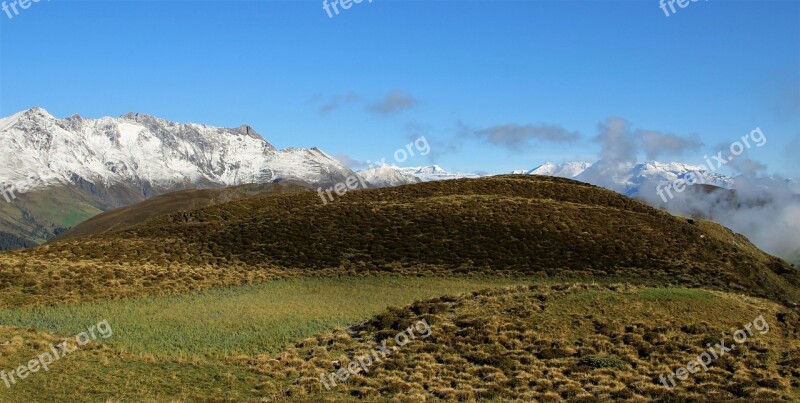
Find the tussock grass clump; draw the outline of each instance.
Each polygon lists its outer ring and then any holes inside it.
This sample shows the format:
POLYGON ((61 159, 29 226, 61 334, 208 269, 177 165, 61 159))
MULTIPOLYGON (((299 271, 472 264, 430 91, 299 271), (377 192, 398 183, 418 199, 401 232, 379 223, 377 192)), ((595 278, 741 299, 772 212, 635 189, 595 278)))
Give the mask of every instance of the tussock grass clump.
POLYGON ((266 378, 259 394, 269 399, 293 398, 301 388, 304 396, 319 399, 341 399, 354 396, 379 396, 382 400, 403 399, 413 395, 419 399, 525 401, 569 401, 656 400, 664 401, 795 400, 800 398, 797 368, 789 365, 797 356, 800 343, 799 313, 769 301, 733 294, 682 289, 652 289, 621 285, 573 285, 519 287, 512 289, 475 292, 455 298, 437 298, 381 314, 363 324, 318 337, 315 344, 297 344, 275 359, 253 357, 245 360, 266 378), (433 325, 431 337, 399 347, 396 354, 364 373, 359 373, 332 391, 325 391, 318 376, 334 371, 402 327, 423 318, 433 325), (709 371, 698 373, 669 390, 660 383, 658 375, 676 370, 705 350, 706 338, 717 342, 752 321, 763 314, 772 330, 754 337, 711 365, 709 371), (684 331, 693 324, 700 324, 704 332, 684 331))
POLYGON ((629 366, 629 364, 618 357, 614 356, 602 355, 589 355, 591 356, 582 357, 578 362, 579 364, 588 366, 595 369, 604 368, 613 368, 620 369, 629 366))

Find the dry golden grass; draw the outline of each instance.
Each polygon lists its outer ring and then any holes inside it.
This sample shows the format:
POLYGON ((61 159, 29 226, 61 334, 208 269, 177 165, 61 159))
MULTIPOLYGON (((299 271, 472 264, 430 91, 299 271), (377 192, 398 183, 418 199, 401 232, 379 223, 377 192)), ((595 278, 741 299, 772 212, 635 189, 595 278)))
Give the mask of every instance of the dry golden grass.
MULTIPOLYGON (((48 373, 36 373, 7 390, 0 383, 0 401, 132 401, 153 402, 178 401, 523 401, 790 401, 800 399, 800 313, 770 301, 729 293, 689 289, 645 288, 629 285, 558 284, 514 287, 435 298, 400 308, 392 308, 361 324, 297 341, 280 353, 206 359, 170 358, 120 352, 111 345, 92 344, 53 364, 48 373), (696 374, 669 391, 660 384, 658 374, 679 368, 703 351, 705 345, 739 329, 762 314, 770 325, 770 332, 756 335, 713 364, 709 371, 696 374), (328 392, 322 387, 318 376, 335 370, 421 319, 426 319, 433 329, 429 338, 413 340, 382 361, 328 392)), ((38 355, 59 338, 39 332, 0 326, 0 360, 0 369, 11 369, 38 355)))
POLYGON ((749 401, 794 400, 800 398, 800 317, 797 312, 768 301, 727 293, 677 289, 645 289, 627 285, 561 285, 524 287, 510 290, 477 292, 456 298, 444 297, 390 311, 365 324, 300 342, 279 356, 263 356, 245 359, 266 377, 258 391, 267 399, 332 400, 360 398, 387 400, 422 400, 605 401, 615 400, 726 401, 741 399, 749 401), (381 341, 410 326, 422 317, 432 324, 432 335, 399 348, 383 362, 372 366, 369 373, 358 373, 332 391, 325 391, 318 377, 337 370, 381 341), (708 372, 697 373, 670 390, 660 384, 659 374, 679 368, 705 350, 704 346, 740 329, 762 314, 770 325, 770 332, 756 335, 713 364, 708 372))

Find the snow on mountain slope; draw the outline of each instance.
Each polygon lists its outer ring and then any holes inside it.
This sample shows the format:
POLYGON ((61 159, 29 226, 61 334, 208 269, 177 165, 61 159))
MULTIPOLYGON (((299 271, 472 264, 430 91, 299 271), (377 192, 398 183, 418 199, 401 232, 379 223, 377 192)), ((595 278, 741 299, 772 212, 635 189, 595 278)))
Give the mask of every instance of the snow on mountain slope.
POLYGON ((386 187, 398 186, 417 183, 421 182, 421 179, 401 171, 403 169, 396 166, 390 165, 383 165, 361 170, 357 172, 358 176, 371 187, 379 188, 386 187))
POLYGON ((344 181, 355 173, 333 157, 318 148, 314 147, 309 149, 301 148, 289 148, 277 152, 273 158, 267 160, 265 169, 275 178, 293 178, 316 184, 331 184, 344 181))
POLYGON ((420 167, 405 167, 399 168, 400 172, 418 178, 422 181, 425 182, 454 179, 469 178, 477 178, 481 175, 467 173, 449 172, 436 165, 430 165, 432 166, 420 167))
POLYGON ((732 188, 734 184, 732 178, 716 173, 709 173, 707 167, 674 162, 668 163, 661 163, 654 161, 635 164, 626 164, 609 166, 602 161, 599 161, 579 175, 574 179, 605 187, 630 196, 639 194, 643 191, 647 193, 654 192, 656 187, 660 185, 666 186, 680 179, 686 178, 690 172, 704 179, 704 184, 712 185, 728 189, 732 188))
POLYGON ((704 184, 712 185, 728 189, 732 188, 734 184, 734 179, 724 175, 713 173, 709 173, 707 167, 673 162, 665 164, 653 161, 641 164, 636 164, 631 171, 630 175, 626 182, 634 186, 641 185, 648 183, 658 183, 660 184, 673 183, 679 179, 685 178, 689 173, 693 173, 704 179, 704 184))
POLYGON ((706 167, 674 162, 668 163, 661 163, 654 161, 636 164, 608 164, 601 161, 595 163, 581 162, 570 162, 562 164, 547 163, 528 171, 515 171, 515 173, 522 173, 570 178, 608 188, 627 195, 636 195, 645 187, 649 186, 654 189, 660 184, 666 185, 686 176, 690 173, 701 174, 707 184, 729 189, 734 188, 734 179, 717 173, 709 173, 706 167))
POLYGON ((593 164, 589 162, 569 162, 561 164, 555 164, 548 162, 525 173, 527 174, 536 175, 553 176, 567 178, 573 178, 584 171, 593 164))
POLYGON ((278 151, 247 125, 231 129, 190 123, 181 124, 150 116, 130 113, 117 118, 86 119, 77 115, 64 119, 57 119, 41 108, 34 108, 0 120, 0 140, 5 145, 0 151, 0 181, 15 183, 32 175, 46 178, 42 181, 34 181, 33 188, 44 188, 57 183, 82 181, 104 186, 123 184, 140 188, 151 188, 165 190, 189 186, 223 186, 271 181, 278 178, 298 178, 315 184, 335 183, 354 173, 331 157, 318 149, 289 149, 278 151))

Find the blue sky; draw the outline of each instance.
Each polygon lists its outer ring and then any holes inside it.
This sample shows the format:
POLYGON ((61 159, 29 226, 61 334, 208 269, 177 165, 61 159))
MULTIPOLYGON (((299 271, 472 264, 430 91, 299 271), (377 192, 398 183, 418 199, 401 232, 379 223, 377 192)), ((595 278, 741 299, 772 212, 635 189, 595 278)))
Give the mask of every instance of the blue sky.
POLYGON ((596 160, 599 154, 598 125, 610 117, 627 119, 635 136, 643 129, 661 134, 664 140, 687 138, 685 145, 657 158, 697 163, 759 126, 769 140, 764 147, 751 150, 749 157, 768 165, 768 172, 800 177, 800 1, 697 1, 667 18, 656 0, 630 1, 362 1, 330 19, 320 1, 138 2, 41 0, 12 18, 0 13, 0 114, 5 116, 37 105, 62 118, 77 113, 86 117, 115 116, 134 111, 179 121, 234 127, 247 122, 278 148, 315 146, 357 161, 391 159, 394 152, 422 133, 431 142, 432 154, 407 161, 402 165, 422 165, 435 162, 450 170, 498 173, 535 166, 546 161, 596 160))

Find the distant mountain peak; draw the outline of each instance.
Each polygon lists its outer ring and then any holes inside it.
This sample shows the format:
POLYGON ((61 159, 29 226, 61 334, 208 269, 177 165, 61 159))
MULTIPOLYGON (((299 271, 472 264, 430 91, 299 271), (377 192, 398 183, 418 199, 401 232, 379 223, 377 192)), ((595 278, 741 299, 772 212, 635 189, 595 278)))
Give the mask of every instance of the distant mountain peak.
POLYGON ((638 194, 642 186, 650 186, 654 189, 659 184, 666 184, 685 177, 688 173, 701 173, 707 184, 729 189, 734 186, 734 179, 717 173, 709 173, 706 167, 702 165, 694 165, 678 162, 670 162, 664 163, 652 160, 641 163, 623 162, 608 162, 600 160, 594 163, 584 162, 571 162, 556 164, 548 162, 528 171, 517 170, 513 173, 521 173, 569 178, 605 187, 629 195, 638 194))
MULTIPOLYGON (((573 178, 581 173, 591 166, 593 163, 585 162, 569 162, 560 164, 556 164, 549 162, 547 162, 539 166, 524 173, 533 175, 556 176, 556 177, 573 178)), ((520 172, 519 170, 514 172, 520 172)))
POLYGON ((246 124, 239 126, 237 130, 240 134, 248 136, 257 139, 262 139, 263 137, 259 134, 250 126, 246 124))
MULTIPOLYGON (((279 151, 265 140, 250 126, 245 124, 235 128, 224 128, 192 123, 178 123, 146 114, 131 112, 116 118, 110 117, 91 119, 74 115, 66 119, 57 119, 42 108, 35 107, 0 120, 0 139, 6 146, 0 149, 0 156, 5 162, 0 168, 0 180, 17 184, 29 177, 31 172, 53 171, 58 177, 72 178, 73 183, 87 183, 93 186, 124 186, 146 195, 187 187, 225 186, 269 181, 277 176, 298 178, 313 184, 327 184, 339 182, 354 173, 318 149, 291 149, 279 151)), ((34 189, 45 188, 52 184, 39 181, 30 185, 34 189)))
POLYGON ((49 117, 53 117, 48 111, 43 108, 36 106, 35 106, 24 112, 27 114, 32 114, 45 116, 49 117))
POLYGON ((13 119, 17 120, 21 119, 38 120, 44 119, 45 120, 53 120, 56 118, 46 110, 37 106, 31 108, 17 113, 6 118, 7 119, 13 119))
POLYGON ((443 180, 467 178, 477 178, 481 175, 459 172, 450 172, 435 164, 434 165, 415 167, 406 167, 398 168, 400 171, 407 174, 418 178, 424 182, 443 180))
POLYGON ((403 171, 399 167, 388 164, 382 164, 382 165, 371 167, 357 172, 358 176, 371 187, 379 188, 411 184, 421 182, 421 180, 415 176, 403 171))

